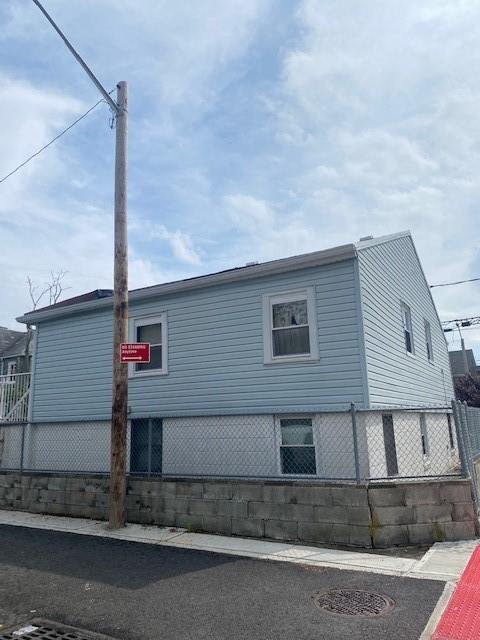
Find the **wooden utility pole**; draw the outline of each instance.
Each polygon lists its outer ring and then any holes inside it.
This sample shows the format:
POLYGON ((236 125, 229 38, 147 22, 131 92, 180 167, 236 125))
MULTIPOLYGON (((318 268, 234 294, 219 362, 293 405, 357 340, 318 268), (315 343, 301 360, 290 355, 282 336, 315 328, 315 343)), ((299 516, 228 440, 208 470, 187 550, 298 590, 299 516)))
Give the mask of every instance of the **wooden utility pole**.
POLYGON ((121 81, 117 86, 116 140, 115 174, 114 275, 113 360, 111 446, 111 465, 109 523, 110 528, 118 528, 125 525, 126 467, 127 432, 128 392, 128 364, 120 362, 120 345, 128 341, 128 253, 127 230, 127 111, 128 99, 126 82, 121 81))
POLYGON ((117 86, 117 102, 114 101, 38 0, 33 1, 59 35, 71 53, 87 74, 115 115, 116 125, 114 235, 115 242, 114 253, 114 311, 113 334, 112 410, 111 437, 111 457, 109 523, 110 528, 118 528, 125 525, 126 463, 127 415, 128 395, 128 365, 120 363, 120 343, 127 342, 128 326, 128 254, 127 231, 127 111, 128 98, 126 82, 119 82, 117 86))

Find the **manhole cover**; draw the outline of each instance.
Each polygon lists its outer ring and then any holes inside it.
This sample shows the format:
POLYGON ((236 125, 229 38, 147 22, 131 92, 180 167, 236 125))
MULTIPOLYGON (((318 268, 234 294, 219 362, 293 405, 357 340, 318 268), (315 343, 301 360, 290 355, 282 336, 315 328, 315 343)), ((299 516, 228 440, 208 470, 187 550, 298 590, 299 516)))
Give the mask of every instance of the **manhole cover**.
POLYGON ((393 600, 387 596, 382 594, 360 590, 340 589, 336 589, 318 593, 314 595, 314 601, 317 607, 332 613, 348 616, 355 616, 372 617, 386 614, 394 608, 395 604, 393 600))
POLYGON ((0 640, 29 640, 33 639, 38 640, 114 640, 104 635, 97 634, 46 620, 35 619, 31 621, 17 625, 5 631, 0 631, 0 640))

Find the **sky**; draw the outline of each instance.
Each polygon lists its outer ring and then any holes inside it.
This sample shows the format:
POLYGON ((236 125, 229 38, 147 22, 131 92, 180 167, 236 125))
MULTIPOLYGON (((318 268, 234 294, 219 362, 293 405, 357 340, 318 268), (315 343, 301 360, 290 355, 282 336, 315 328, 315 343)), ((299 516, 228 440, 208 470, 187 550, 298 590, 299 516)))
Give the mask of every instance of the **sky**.
MULTIPOLYGON (((216 271, 221 269, 318 250, 360 239, 410 229, 430 285, 480 276, 479 221, 480 179, 480 3, 475 0, 432 0, 395 2, 346 0, 176 0, 43 0, 46 7, 109 91, 122 79, 129 83, 129 285, 133 288, 216 271)), ((108 106, 103 103, 66 135, 0 186, 0 325, 20 329, 14 319, 31 308, 26 280, 29 275, 40 290, 52 271, 65 270, 63 298, 112 285, 113 170, 115 135, 108 106)), ((0 178, 96 103, 100 95, 31 0, 3 0, 0 9, 0 178)), ((480 315, 480 282, 432 289, 441 320, 480 315)), ((466 328, 464 338, 480 359, 480 330, 466 328)), ((459 348, 458 332, 447 334, 451 348, 459 348)))

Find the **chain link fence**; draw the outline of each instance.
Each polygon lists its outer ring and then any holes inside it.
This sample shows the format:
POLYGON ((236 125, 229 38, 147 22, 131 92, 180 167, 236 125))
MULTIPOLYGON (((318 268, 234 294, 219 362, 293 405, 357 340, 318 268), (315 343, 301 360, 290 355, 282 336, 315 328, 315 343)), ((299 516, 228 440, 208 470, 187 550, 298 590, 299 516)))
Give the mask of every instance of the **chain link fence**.
MULTIPOLYGON (((184 477, 211 477, 298 480, 329 480, 351 482, 457 476, 469 471, 473 475, 473 465, 467 466, 467 455, 473 460, 473 448, 480 461, 480 409, 472 412, 462 406, 461 411, 470 417, 471 431, 467 437, 471 451, 466 447, 467 438, 457 415, 460 411, 454 403, 454 421, 451 407, 435 408, 389 408, 374 410, 357 410, 352 404, 343 411, 289 415, 255 415, 170 418, 149 417, 129 419, 127 441, 127 466, 130 474, 143 476, 184 477), (457 434, 456 425, 460 430, 460 439, 457 434)), ((106 421, 68 423, 0 424, 0 469, 30 472, 93 473, 108 474, 110 467, 110 423, 106 421)))
POLYGON ((455 400, 452 404, 455 421, 457 428, 460 454, 462 466, 466 476, 471 478, 473 487, 474 495, 478 509, 480 509, 480 408, 474 407, 470 407, 465 403, 455 400))

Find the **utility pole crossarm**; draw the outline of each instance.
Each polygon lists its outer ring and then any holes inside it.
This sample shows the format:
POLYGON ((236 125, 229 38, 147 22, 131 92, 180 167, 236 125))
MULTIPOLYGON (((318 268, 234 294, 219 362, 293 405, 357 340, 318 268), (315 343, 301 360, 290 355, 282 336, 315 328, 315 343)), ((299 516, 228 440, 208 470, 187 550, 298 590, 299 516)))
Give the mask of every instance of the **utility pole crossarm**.
POLYGON ((44 15, 63 41, 72 54, 87 74, 93 83, 116 115, 118 115, 120 108, 118 104, 113 100, 97 78, 96 77, 85 62, 70 43, 42 5, 39 0, 33 0, 33 1, 44 15))

